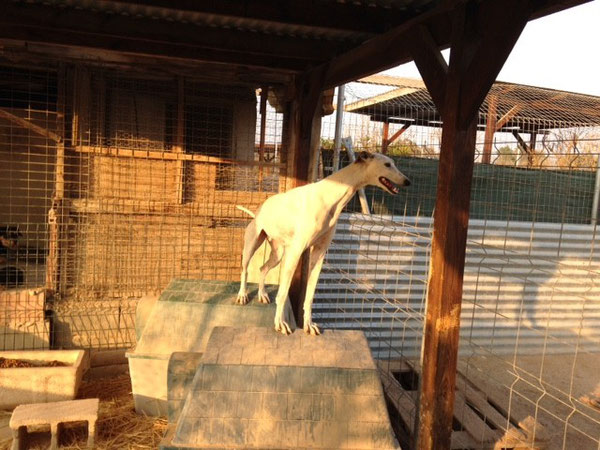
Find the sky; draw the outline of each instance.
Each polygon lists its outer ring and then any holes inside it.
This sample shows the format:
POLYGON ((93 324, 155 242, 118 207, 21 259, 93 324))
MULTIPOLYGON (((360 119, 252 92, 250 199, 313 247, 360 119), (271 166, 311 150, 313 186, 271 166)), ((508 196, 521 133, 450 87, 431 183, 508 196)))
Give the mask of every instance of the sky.
MULTIPOLYGON (((600 0, 594 1, 547 16, 528 23, 496 80, 600 96, 600 0)), ((385 72, 393 75, 414 78, 421 78, 413 62, 390 70, 385 72)), ((446 59, 448 52, 444 52, 446 59)))

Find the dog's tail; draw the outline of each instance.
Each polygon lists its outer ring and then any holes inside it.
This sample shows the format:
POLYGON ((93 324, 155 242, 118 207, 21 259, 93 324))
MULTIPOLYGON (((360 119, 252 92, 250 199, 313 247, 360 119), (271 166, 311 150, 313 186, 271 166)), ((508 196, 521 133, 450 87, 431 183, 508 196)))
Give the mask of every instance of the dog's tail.
POLYGON ((246 208, 242 206, 238 205, 236 205, 237 208, 242 211, 246 213, 252 217, 253 218, 255 218, 255 214, 246 208))

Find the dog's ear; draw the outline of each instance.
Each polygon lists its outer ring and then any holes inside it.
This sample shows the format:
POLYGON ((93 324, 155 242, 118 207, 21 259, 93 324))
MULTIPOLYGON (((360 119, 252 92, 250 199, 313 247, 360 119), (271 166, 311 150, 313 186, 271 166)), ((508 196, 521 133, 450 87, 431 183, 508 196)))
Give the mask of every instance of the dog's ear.
POLYGON ((374 158, 374 156, 370 153, 368 151, 364 151, 364 150, 357 154, 356 161, 357 162, 364 162, 370 159, 374 158))

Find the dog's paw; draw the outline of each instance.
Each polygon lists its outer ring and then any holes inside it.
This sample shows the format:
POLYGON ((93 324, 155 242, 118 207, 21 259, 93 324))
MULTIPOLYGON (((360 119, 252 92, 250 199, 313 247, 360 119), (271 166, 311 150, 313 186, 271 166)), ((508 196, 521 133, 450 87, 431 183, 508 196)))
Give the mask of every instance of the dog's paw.
POLYGON ((285 335, 289 335, 293 332, 292 331, 289 325, 286 321, 282 320, 277 321, 276 319, 275 324, 275 330, 285 335))
POLYGON ((236 300, 236 303, 240 305, 245 305, 249 302, 249 298, 247 293, 239 293, 236 300))
POLYGON ((304 330, 307 334, 316 336, 321 334, 321 332, 318 326, 318 325, 311 321, 304 324, 304 330))
POLYGON ((258 297, 258 302, 261 303, 266 304, 270 304, 271 302, 270 298, 267 292, 265 291, 260 292, 259 290, 258 297))

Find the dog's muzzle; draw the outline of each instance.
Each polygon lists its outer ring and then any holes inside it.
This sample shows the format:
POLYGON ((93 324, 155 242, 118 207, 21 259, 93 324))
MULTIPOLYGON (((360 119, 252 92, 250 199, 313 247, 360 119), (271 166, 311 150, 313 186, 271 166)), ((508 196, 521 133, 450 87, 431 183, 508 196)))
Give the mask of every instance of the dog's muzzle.
POLYGON ((380 180, 381 184, 385 186, 390 193, 394 195, 398 194, 399 190, 399 188, 397 185, 387 178, 382 176, 383 177, 379 177, 379 182, 380 180))

